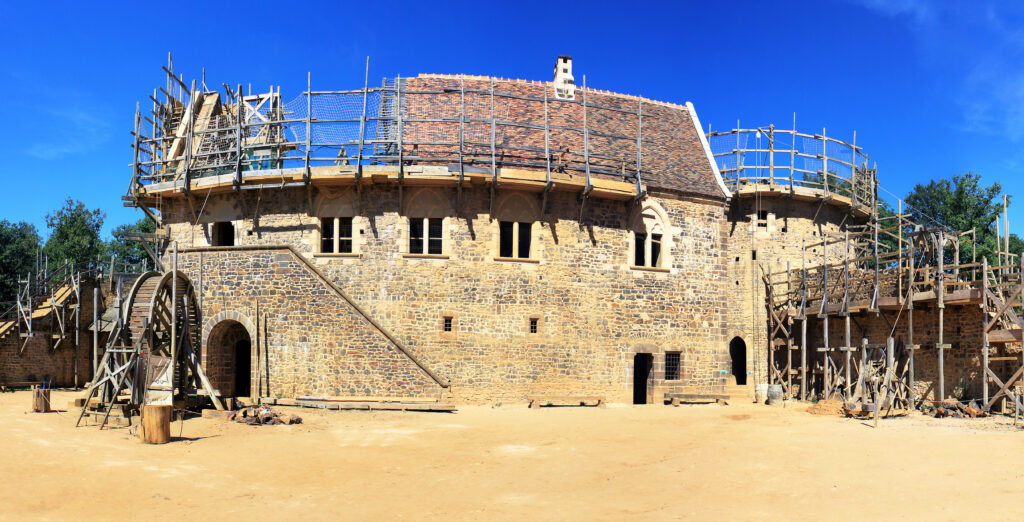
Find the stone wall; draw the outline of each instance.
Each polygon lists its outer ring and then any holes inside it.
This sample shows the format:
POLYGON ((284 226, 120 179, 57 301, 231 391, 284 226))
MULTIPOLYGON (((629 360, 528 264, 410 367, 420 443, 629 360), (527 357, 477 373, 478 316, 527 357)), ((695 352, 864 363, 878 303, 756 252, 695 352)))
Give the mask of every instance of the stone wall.
POLYGON ((854 224, 864 221, 850 217, 847 208, 820 202, 795 199, 777 195, 759 197, 734 197, 729 212, 728 254, 729 258, 729 286, 733 291, 728 319, 729 338, 740 337, 746 344, 749 357, 747 367, 753 383, 767 383, 767 344, 768 324, 765 305, 765 286, 762 281, 762 273, 775 273, 785 270, 787 261, 792 269, 798 269, 804 261, 808 267, 821 265, 824 259, 833 262, 845 258, 845 244, 832 242, 822 246, 822 238, 830 234, 840 234, 843 223, 854 224))
MULTIPOLYGON (((953 397, 961 390, 969 398, 982 399, 982 311, 978 305, 946 306, 943 321, 943 341, 951 347, 943 352, 945 398, 953 397)), ((933 306, 915 308, 913 315, 914 329, 913 342, 921 347, 915 352, 915 388, 919 398, 936 401, 939 397, 938 382, 938 354, 934 344, 938 342, 938 309, 933 306)), ((883 312, 881 316, 868 312, 853 314, 851 318, 851 341, 858 346, 863 338, 868 338, 870 343, 884 344, 891 333, 897 346, 909 343, 907 313, 903 312, 883 312)), ((829 346, 836 347, 844 344, 845 328, 843 318, 829 317, 829 346)), ((1020 364, 1020 347, 1009 348, 1016 360, 1007 364, 1002 361, 992 363, 991 368, 1005 381, 1020 364)), ((810 319, 808 330, 808 344, 815 347, 823 345, 821 319, 810 319)), ((835 358, 842 373, 844 356, 838 353, 835 358)), ((990 396, 999 389, 990 383, 990 396)), ((995 355, 997 349, 993 347, 990 353, 995 355)), ((851 357, 860 357, 858 352, 851 357)))
MULTIPOLYGON (((244 208, 236 195, 210 197, 200 221, 235 220, 238 246, 288 244, 307 257, 429 367, 452 381, 452 398, 463 403, 522 399, 531 393, 602 394, 615 401, 632 401, 633 355, 639 352, 655 353, 653 383, 659 394, 665 391, 722 392, 729 363, 725 321, 732 290, 727 284, 725 208, 719 203, 661 195, 647 198, 645 211, 658 216, 666 227, 666 267, 644 269, 631 267, 632 228, 642 211, 628 202, 588 200, 582 213, 576 194, 552 192, 546 213, 540 210, 541 195, 499 190, 494 206, 497 216, 518 212, 540 216, 533 228, 533 254, 529 260, 497 260, 498 221, 489 219, 491 204, 488 188, 465 188, 460 198, 454 188, 406 188, 402 203, 395 186, 371 185, 357 198, 354 189, 322 190, 315 198, 314 209, 347 208, 355 215, 356 254, 319 256, 319 218, 306 215, 305 192, 292 189, 247 192, 244 208), (445 248, 442 256, 408 255, 407 220, 399 210, 423 198, 416 191, 431 191, 432 205, 443 207, 445 248), (676 382, 663 380, 664 352, 680 352, 681 378, 676 382), (241 214, 241 208, 254 209, 259 196, 259 218, 241 214), (444 317, 451 317, 452 332, 443 331, 444 317), (537 320, 537 333, 530 333, 530 319, 537 320)), ((267 260, 253 253, 204 253, 202 276, 198 272, 198 251, 182 265, 202 290, 204 320, 228 310, 253 315, 257 299, 268 318, 272 379, 284 393, 358 393, 389 385, 387 380, 354 387, 349 384, 353 374, 332 367, 348 368, 350 360, 336 356, 351 343, 345 335, 330 333, 347 328, 320 312, 310 292, 323 293, 313 280, 294 285, 298 264, 267 260)), ((186 207, 178 200, 165 204, 165 217, 180 247, 208 245, 207 224, 189 225, 186 207)), ((383 351, 361 353, 363 368, 373 372, 383 351)))
POLYGON ((252 341, 251 389, 270 396, 318 395, 439 397, 441 389, 434 381, 299 258, 287 249, 229 250, 181 253, 178 267, 189 276, 197 290, 203 311, 203 350, 205 367, 229 390, 220 390, 225 395, 233 394, 232 371, 219 365, 216 353, 211 359, 210 338, 217 343, 224 340, 215 335, 215 327, 224 321, 242 323, 252 341), (266 377, 262 391, 257 389, 262 374, 266 377))
MULTIPOLYGON (((70 387, 75 385, 75 342, 73 313, 69 310, 67 314, 66 337, 53 349, 55 340, 50 337, 52 316, 34 320, 33 329, 36 335, 29 338, 24 350, 20 352, 22 340, 16 329, 0 341, 0 384, 9 383, 32 383, 37 384, 53 381, 57 387, 70 387)), ((82 307, 80 315, 80 323, 78 369, 78 384, 83 385, 91 378, 92 332, 87 329, 92 322, 93 312, 92 294, 94 285, 82 279, 82 307)), ((54 325, 54 331, 59 332, 59 328, 54 325)))

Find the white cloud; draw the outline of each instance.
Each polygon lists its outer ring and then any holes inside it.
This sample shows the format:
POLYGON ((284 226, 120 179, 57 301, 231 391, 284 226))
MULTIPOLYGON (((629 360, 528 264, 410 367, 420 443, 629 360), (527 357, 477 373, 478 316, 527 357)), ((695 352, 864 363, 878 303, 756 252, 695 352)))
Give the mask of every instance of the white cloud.
POLYGON ((936 0, 854 0, 858 4, 887 17, 906 18, 924 62, 934 69, 938 77, 948 79, 949 85, 938 87, 948 93, 950 105, 956 112, 951 121, 952 127, 970 132, 1002 136, 1015 142, 1024 141, 1024 72, 1019 65, 1024 59, 1024 3, 983 0, 968 3, 936 0))
POLYGON ((48 140, 31 144, 26 151, 28 155, 43 160, 53 160, 68 156, 90 152, 97 149, 105 143, 110 137, 110 122, 82 110, 76 109, 69 110, 51 110, 46 113, 50 120, 44 125, 48 130, 46 136, 48 140))

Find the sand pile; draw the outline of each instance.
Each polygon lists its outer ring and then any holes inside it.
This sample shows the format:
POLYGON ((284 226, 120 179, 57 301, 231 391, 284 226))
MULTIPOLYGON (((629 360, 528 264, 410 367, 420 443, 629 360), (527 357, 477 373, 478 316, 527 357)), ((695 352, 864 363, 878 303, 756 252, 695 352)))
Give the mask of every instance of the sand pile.
POLYGON ((807 409, 808 413, 816 415, 823 415, 840 416, 845 415, 844 406, 842 401, 838 399, 821 400, 807 409))

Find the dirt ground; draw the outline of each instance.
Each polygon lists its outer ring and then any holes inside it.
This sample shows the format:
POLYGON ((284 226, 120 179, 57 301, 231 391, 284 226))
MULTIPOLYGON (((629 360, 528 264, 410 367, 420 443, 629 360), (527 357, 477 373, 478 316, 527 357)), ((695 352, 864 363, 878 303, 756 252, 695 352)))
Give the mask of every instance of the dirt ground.
MULTIPOLYGON (((75 412, 30 413, 30 392, 0 393, 0 484, 0 519, 229 519, 508 519, 653 519, 750 520, 893 519, 1024 519, 1024 431, 1012 427, 1012 419, 931 419, 919 416, 882 420, 878 430, 865 421, 808 414, 805 407, 771 407, 748 404, 685 406, 621 406, 529 410, 524 404, 461 408, 457 413, 345 412, 279 408, 304 417, 303 425, 255 427, 198 417, 172 424, 175 440, 165 446, 144 446, 125 428, 99 431, 94 427, 74 428, 75 412)), ((77 393, 54 392, 53 403, 62 409, 77 393)))

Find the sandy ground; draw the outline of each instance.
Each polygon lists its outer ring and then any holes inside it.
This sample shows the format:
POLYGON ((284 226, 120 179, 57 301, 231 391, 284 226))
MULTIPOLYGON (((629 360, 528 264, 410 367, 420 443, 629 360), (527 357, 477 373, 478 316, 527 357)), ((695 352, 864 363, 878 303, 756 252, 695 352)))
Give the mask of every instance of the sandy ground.
MULTIPOLYGON (((204 520, 248 519, 366 520, 371 519, 612 519, 791 520, 912 518, 933 520, 1024 519, 1024 431, 1013 428, 1005 418, 952 420, 915 417, 883 420, 877 431, 864 421, 812 415, 801 409, 744 404, 689 406, 620 406, 529 410, 523 405, 461 408, 457 413, 343 412, 280 408, 305 418, 302 425, 254 427, 197 417, 173 424, 174 442, 160 446, 141 445, 128 429, 74 428, 75 412, 29 413, 30 392, 0 393, 0 519, 184 519, 183 515, 204 520)), ((52 403, 62 408, 77 394, 55 391, 52 403)))

